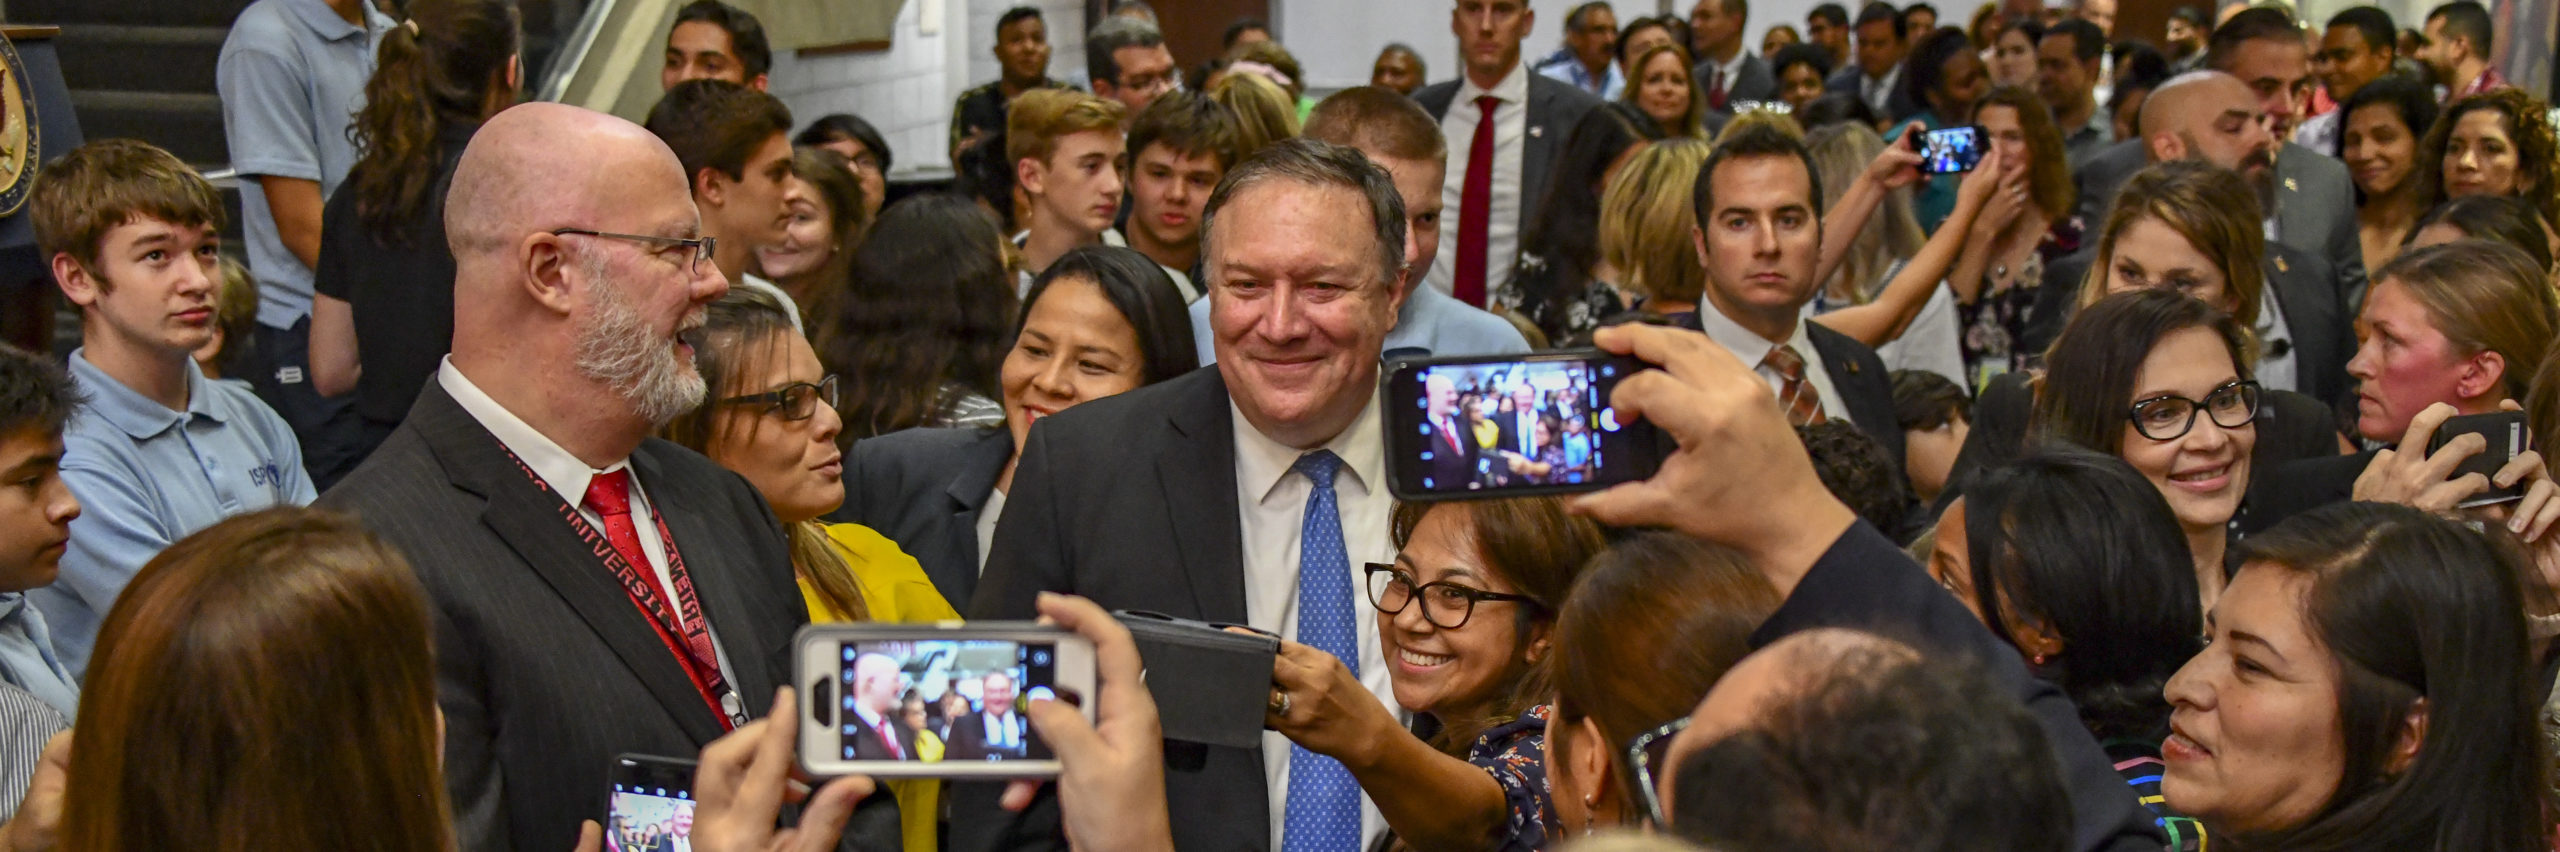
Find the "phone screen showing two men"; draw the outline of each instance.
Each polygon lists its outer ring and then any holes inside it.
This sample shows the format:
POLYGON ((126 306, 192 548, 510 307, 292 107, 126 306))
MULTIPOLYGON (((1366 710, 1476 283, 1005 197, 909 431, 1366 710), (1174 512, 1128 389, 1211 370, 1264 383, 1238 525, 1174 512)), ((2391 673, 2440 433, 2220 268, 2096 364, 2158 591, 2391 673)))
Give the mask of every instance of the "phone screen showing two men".
POLYGON ((1406 499, 1440 499, 1581 491, 1641 478, 1653 472, 1651 429, 1635 430, 1621 423, 1605 400, 1617 381, 1640 367, 1608 357, 1550 357, 1427 362, 1398 367, 1390 381, 1390 466, 1396 491, 1406 499))
POLYGON ((1054 644, 992 640, 852 641, 841 645, 839 733, 843 760, 918 762, 1050 760, 1055 758, 1031 727, 1024 711, 1033 698, 1056 698, 1057 649, 1054 644))

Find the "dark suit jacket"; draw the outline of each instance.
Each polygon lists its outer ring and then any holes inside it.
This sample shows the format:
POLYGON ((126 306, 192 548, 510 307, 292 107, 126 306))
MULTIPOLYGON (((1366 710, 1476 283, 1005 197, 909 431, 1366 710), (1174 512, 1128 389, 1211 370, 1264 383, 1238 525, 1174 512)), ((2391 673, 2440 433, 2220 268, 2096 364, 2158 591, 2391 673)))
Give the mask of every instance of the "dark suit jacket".
POLYGON ((945 599, 965 606, 978 584, 980 559, 976 524, 1013 449, 1010 431, 1000 428, 918 428, 856 441, 845 461, 846 500, 830 519, 863 525, 892 540, 917 561, 945 599))
POLYGON ((1893 460, 1895 471, 1903 470, 1905 463, 1905 438, 1895 412, 1890 374, 1874 350, 1853 338, 1816 323, 1806 323, 1808 338, 1823 360, 1825 369, 1853 424, 1883 447, 1893 460))
MULTIPOLYGON (((2280 242, 2327 261, 2332 277, 2328 282, 2350 317, 2359 309, 2368 274, 2363 265, 2352 183, 2344 165, 2337 159, 2286 141, 2278 154, 2274 177, 2274 210, 2280 242)), ((2075 173, 2079 194, 2079 212, 2086 227, 2094 231, 2101 228, 2116 192, 2130 176, 2150 163, 2139 139, 2119 141, 2093 157, 2075 173)))
MULTIPOLYGON (((2263 299, 2276 299, 2284 313, 2296 358, 2296 390, 2329 405, 2352 393, 2353 383, 2346 374, 2346 363, 2354 356, 2353 311, 2339 301, 2333 269, 2321 257, 2281 243, 2270 243, 2262 271, 2267 285, 2263 299)), ((2048 265, 2020 343, 2028 351, 2040 353, 2048 349, 2075 312, 2079 292, 2096 250, 2094 244, 2088 249, 2048 265)))
MULTIPOLYGON (((898 711, 893 707, 884 720, 888 722, 897 741, 898 751, 893 753, 876 733, 876 729, 865 732, 855 738, 855 759, 872 761, 919 760, 917 752, 917 732, 896 715, 898 711)), ((851 724, 864 725, 858 717, 851 717, 851 724)))
POLYGON ((1453 412, 1450 419, 1457 423, 1454 450, 1449 439, 1435 423, 1425 422, 1425 444, 1432 449, 1433 455, 1425 471, 1435 484, 1444 487, 1451 483, 1465 483, 1474 479, 1479 448, 1459 417, 1453 412))
POLYGON ((1025 745, 1009 749, 990 747, 986 729, 988 717, 984 712, 974 713, 953 722, 950 728, 950 736, 946 738, 945 761, 984 761, 993 753, 1000 753, 1009 760, 1027 757, 1030 731, 1026 717, 1018 710, 1013 714, 1016 741, 1025 745))
POLYGON ((1764 647, 1790 634, 1821 627, 1842 627, 1872 631, 1911 643, 1926 653, 1960 655, 1980 662, 2036 718, 2054 754, 2072 810, 2073 849, 2082 852, 2156 852, 2163 843, 2150 813, 2129 793, 2124 780, 2081 722, 2075 706, 2055 687, 2031 676, 2016 650, 1993 636, 1969 611, 1874 528, 1860 521, 1841 536, 1807 573, 1780 608, 1752 634, 1753 647, 1764 647))
POLYGON ((2300 459, 2274 466, 2252 484, 2249 502, 2238 521, 2244 536, 2260 533, 2295 515, 2332 504, 2351 500, 2355 481, 2376 456, 2376 450, 2352 454, 2300 459))
MULTIPOLYGON (((1142 609, 1182 618, 1229 623, 1247 622, 1241 527, 1230 404, 1223 376, 1215 367, 1074 407, 1042 421, 1029 436, 994 544, 968 613, 971 618, 1030 619, 1038 592, 1059 590, 1089 597, 1107 610, 1142 609)), ((1269 806, 1260 750, 1167 744, 1167 795, 1178 849, 1259 850, 1269 846, 1269 806)), ((1058 847, 1054 805, 1037 805, 1024 815, 1005 812, 994 806, 1001 784, 954 784, 952 851, 1058 847)))
MULTIPOLYGON (((1746 50, 1742 53, 1738 64, 1727 80, 1727 101, 1728 107, 1735 101, 1768 101, 1776 99, 1777 83, 1773 71, 1766 59, 1746 50)), ((1702 95, 1708 91, 1709 83, 1705 74, 1707 65, 1702 61, 1691 70, 1702 95)), ((1721 111, 1730 115, 1730 109, 1721 111)))
MULTIPOLYGON (((721 722, 611 572, 557 520, 564 500, 529 478, 490 433, 431 379, 408 416, 372 456, 318 501, 319 507, 350 513, 407 557, 433 603, 440 706, 446 722, 444 768, 461 848, 545 852, 574 844, 581 820, 606 814, 608 765, 621 752, 688 757, 724 733, 721 722)), ((807 618, 779 525, 756 491, 740 477, 681 447, 653 438, 636 449, 629 462, 684 560, 747 710, 759 715, 787 676, 791 638, 807 618)), ((850 833, 895 844, 895 804, 884 796, 867 803, 850 833)))
MULTIPOLYGON (((1523 69, 1529 80, 1529 96, 1520 184, 1522 189, 1520 234, 1528 232, 1528 221, 1548 186, 1555 163, 1567 136, 1589 111, 1604 104, 1599 98, 1575 86, 1523 69)), ((1436 123, 1444 120, 1463 81, 1449 80, 1418 89, 1412 97, 1428 111, 1436 123)), ((1518 258, 1491 258, 1489 268, 1514 266, 1518 258)), ((1500 182, 1509 176, 1496 174, 1493 179, 1500 182)), ((1449 144, 1465 145, 1468 140, 1458 140, 1449 144)), ((1454 236, 1451 245, 1442 250, 1454 251, 1454 236)))
MULTIPOLYGON (((1863 72, 1853 61, 1836 70, 1826 81, 1825 88, 1827 92, 1848 94, 1854 97, 1860 97, 1863 83, 1863 72)), ((1897 77, 1896 84, 1889 93, 1885 118, 1890 122, 1897 125, 1923 110, 1926 106, 1910 100, 1897 77)))

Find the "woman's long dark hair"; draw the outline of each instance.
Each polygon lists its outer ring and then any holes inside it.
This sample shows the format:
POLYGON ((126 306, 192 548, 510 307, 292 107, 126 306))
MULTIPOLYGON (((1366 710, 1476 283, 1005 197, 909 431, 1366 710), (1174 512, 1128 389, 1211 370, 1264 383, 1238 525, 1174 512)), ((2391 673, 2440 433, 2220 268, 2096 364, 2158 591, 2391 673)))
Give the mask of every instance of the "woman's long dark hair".
POLYGON ((2042 672, 2060 685, 2079 711, 2082 722, 2098 739, 2133 739, 2155 744, 2165 736, 2170 708, 2162 692, 2169 678, 2200 649, 2203 630, 2193 559, 2183 530, 2159 490, 2118 457, 2058 443, 2037 449, 2014 462, 1977 472, 1964 490, 1966 534, 1976 602, 1993 632, 2015 646, 2008 619, 2034 623, 2063 640, 2061 655, 2042 672))
POLYGON ((1600 257, 1599 231, 1601 188, 1609 166, 1630 148, 1664 135, 1654 121, 1636 108, 1623 102, 1608 102, 1592 110, 1572 128, 1559 152, 1547 187, 1529 220, 1520 245, 1524 264, 1543 264, 1543 273, 1523 276, 1522 310, 1533 317, 1561 316, 1564 304, 1579 298, 1591 281, 1600 257))
POLYGON ((2521 850, 2549 848, 2546 784, 2550 757, 2536 720, 2540 703, 2525 617, 2525 585, 2533 570, 2530 557, 2504 532, 2477 533, 2458 522, 2396 504, 2335 504, 2289 520, 2237 546, 2243 570, 2293 571, 2312 580, 2302 610, 2315 641, 2332 654, 2340 674, 2337 701, 2345 761, 2339 787, 2309 821, 2265 836, 2231 838, 2235 849, 2336 850, 2521 850), (2404 719, 2423 700, 2426 722, 2414 760, 2394 771, 2404 719))
POLYGON ((519 12, 513 0, 410 0, 408 22, 388 29, 381 39, 376 70, 365 86, 365 102, 348 133, 362 154, 348 173, 348 185, 356 194, 356 215, 369 234, 387 245, 406 245, 412 237, 404 230, 432 204, 441 206, 439 187, 446 178, 440 135, 446 127, 480 123, 495 91, 504 85, 509 61, 517 56, 520 38, 519 12))
POLYGON ((999 396, 998 374, 1016 317, 1015 286, 1002 258, 1002 238, 990 217, 969 200, 942 192, 907 198, 886 209, 855 256, 847 294, 817 333, 817 350, 826 368, 840 377, 844 443, 927 423, 944 397, 946 387, 953 384, 992 399, 999 396))
POLYGON ((1200 367, 1193 328, 1178 289, 1160 265, 1133 249, 1100 245, 1076 248, 1061 256, 1040 274, 1027 294, 1009 340, 1018 338, 1031 310, 1058 279, 1091 281, 1134 329, 1141 352, 1141 384, 1152 384, 1190 372, 1200 367))
POLYGON ((2074 315, 2047 355, 2047 372, 2038 389, 2029 428, 2029 437, 2057 440, 2111 455, 2117 454, 2124 432, 2131 427, 2129 409, 2140 368, 2158 342, 2176 331, 2198 327, 2210 329, 2225 343, 2241 380, 2252 378, 2243 330, 2229 315, 2201 301, 2171 290, 2146 289, 2107 296, 2074 315))

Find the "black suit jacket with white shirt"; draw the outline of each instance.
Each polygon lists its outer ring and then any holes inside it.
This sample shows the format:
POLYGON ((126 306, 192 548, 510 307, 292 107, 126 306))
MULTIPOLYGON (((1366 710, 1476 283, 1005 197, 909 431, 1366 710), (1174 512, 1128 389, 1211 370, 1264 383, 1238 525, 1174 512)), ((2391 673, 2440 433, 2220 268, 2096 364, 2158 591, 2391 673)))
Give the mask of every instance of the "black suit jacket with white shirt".
MULTIPOLYGON (((1599 98, 1573 85, 1532 72, 1527 74, 1529 91, 1522 162, 1519 234, 1528 233, 1528 219, 1536 215, 1535 207, 1543 197, 1567 134, 1592 110, 1603 104, 1599 98)), ((1429 112, 1436 124, 1444 121, 1464 81, 1448 80, 1418 89, 1412 97, 1429 112)), ((1444 215, 1444 242, 1441 252, 1455 252, 1457 211, 1453 205, 1444 215)), ((1518 262, 1515 258, 1491 258, 1487 268, 1509 268, 1518 262)), ((1450 147, 1464 147, 1471 140, 1455 139, 1446 141, 1450 147)), ((1506 180, 1506 175, 1494 174, 1494 181, 1506 180)))
MULTIPOLYGON (((407 417, 371 457, 323 496, 318 507, 352 514, 407 558, 433 604, 440 707, 445 719, 443 771, 462 849, 545 852, 575 845, 581 821, 606 814, 608 765, 623 752, 690 758, 725 730, 684 669, 597 554, 558 521, 563 497, 532 480, 491 431, 432 379, 407 417)), ((786 680, 792 635, 808 620, 779 523, 746 480, 679 446, 651 438, 632 452, 629 467, 681 554, 747 713, 759 716, 786 680)), ((878 795, 859 808, 846 837, 864 848, 895 848, 898 824, 894 801, 878 795)))

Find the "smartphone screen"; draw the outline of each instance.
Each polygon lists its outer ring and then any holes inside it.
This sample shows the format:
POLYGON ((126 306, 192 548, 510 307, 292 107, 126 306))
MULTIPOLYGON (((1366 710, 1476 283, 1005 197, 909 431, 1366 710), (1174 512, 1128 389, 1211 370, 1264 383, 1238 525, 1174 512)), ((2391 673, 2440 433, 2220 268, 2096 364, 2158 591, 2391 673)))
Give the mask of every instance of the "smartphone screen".
POLYGON ((813 773, 828 775, 855 773, 895 776, 1036 776, 1056 773, 1056 759, 1024 712, 1034 699, 1058 700, 1081 706, 1093 687, 1092 649, 1084 639, 1049 626, 978 623, 966 625, 820 625, 804 629, 796 645, 796 671, 813 692, 800 749, 803 762, 813 773))
POLYGON ((695 761, 634 755, 619 755, 611 774, 610 814, 605 826, 605 849, 611 852, 689 852, 695 802, 690 791, 695 761))
POLYGON ((1921 171, 1931 174, 1944 174, 1971 171, 1986 153, 1983 134, 1979 128, 1967 126, 1926 131, 1920 135, 1919 152, 1922 158, 1921 171))
POLYGON ((1433 500, 1589 491, 1650 476, 1660 466, 1657 433, 1647 424, 1623 424, 1606 401, 1616 382, 1645 368, 1642 363, 1584 349, 1496 359, 1437 359, 1397 363, 1385 385, 1391 489, 1402 500, 1433 500))

